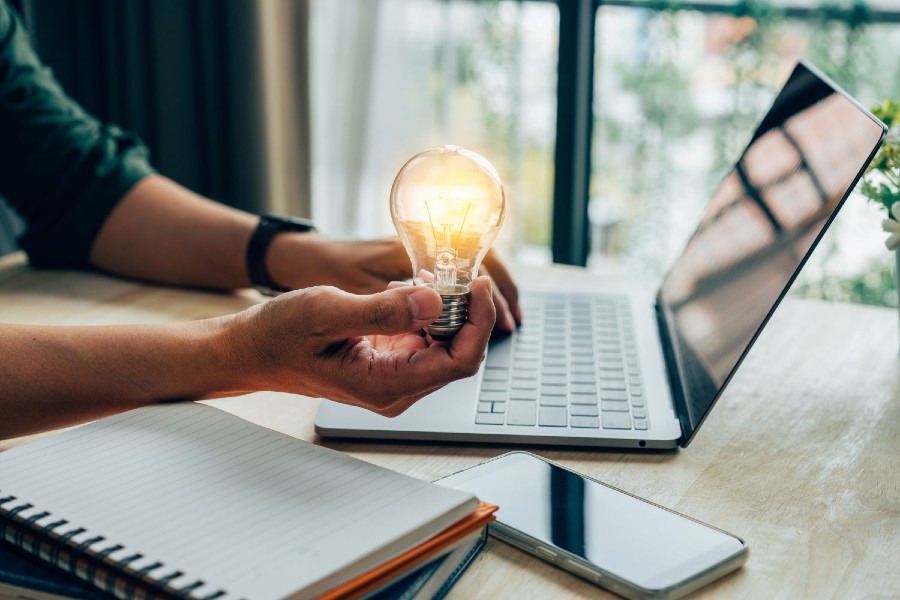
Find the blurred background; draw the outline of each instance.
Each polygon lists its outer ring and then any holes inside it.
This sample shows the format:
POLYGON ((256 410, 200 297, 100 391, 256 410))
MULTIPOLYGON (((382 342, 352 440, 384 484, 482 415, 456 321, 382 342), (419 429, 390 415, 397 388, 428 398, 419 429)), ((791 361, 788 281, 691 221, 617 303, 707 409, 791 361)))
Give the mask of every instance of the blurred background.
MULTIPOLYGON (((900 93, 900 2, 895 0, 115 0, 15 0, 42 58, 51 65, 64 87, 92 113, 137 132, 151 148, 154 165, 164 174, 207 196, 245 209, 311 216, 325 233, 337 237, 373 237, 393 234, 387 203, 393 176, 408 157, 433 145, 451 143, 470 147, 492 160, 507 185, 512 210, 499 242, 505 256, 530 265, 562 262, 659 278, 685 243, 705 205, 797 60, 806 57, 867 106, 900 93)), ((853 195, 791 291, 807 297, 896 306, 894 256, 884 249, 880 209, 853 195)), ((4 216, 5 229, 15 230, 15 220, 4 216)))

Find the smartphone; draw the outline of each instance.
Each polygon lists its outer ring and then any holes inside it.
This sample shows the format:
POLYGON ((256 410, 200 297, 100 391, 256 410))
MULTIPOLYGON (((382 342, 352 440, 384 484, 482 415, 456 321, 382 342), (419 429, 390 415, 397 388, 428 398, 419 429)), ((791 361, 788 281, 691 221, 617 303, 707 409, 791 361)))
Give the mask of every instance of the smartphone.
POLYGON ((679 598, 740 567, 748 557, 748 545, 738 537, 577 473, 527 452, 511 452, 439 480, 438 484, 475 493, 480 499, 498 505, 497 520, 488 527, 492 535, 572 573, 628 598, 679 598))

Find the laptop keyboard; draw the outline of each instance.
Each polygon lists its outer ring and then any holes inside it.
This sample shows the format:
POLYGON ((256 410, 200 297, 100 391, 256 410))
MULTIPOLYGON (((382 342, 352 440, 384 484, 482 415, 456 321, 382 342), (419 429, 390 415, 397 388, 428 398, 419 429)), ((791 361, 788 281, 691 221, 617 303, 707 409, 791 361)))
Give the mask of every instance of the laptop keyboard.
POLYGON ((523 325, 510 339, 492 346, 488 353, 475 419, 475 424, 532 427, 625 430, 647 430, 649 424, 630 306, 627 297, 610 295, 585 297, 565 296, 531 296, 523 305, 523 325))

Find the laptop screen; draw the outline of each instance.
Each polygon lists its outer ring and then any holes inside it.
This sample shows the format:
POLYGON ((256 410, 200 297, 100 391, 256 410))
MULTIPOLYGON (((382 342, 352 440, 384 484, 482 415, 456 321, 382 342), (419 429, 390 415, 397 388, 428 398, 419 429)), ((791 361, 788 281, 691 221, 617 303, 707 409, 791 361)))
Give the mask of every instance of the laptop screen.
POLYGON ((801 63, 794 71, 753 136, 751 142, 712 199, 695 233, 663 282, 657 301, 667 323, 671 350, 681 378, 683 401, 678 408, 684 432, 683 446, 688 443, 742 359, 872 157, 884 134, 884 126, 850 99, 801 63))

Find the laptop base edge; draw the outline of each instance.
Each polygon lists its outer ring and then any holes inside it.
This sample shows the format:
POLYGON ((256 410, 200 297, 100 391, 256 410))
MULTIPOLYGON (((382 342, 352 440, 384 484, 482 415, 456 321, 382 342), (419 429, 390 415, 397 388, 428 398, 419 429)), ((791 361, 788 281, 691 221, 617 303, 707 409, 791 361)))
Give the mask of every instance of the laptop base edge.
POLYGON ((499 431, 478 433, 425 431, 378 430, 350 429, 323 427, 316 423, 314 427, 316 435, 329 440, 350 440, 383 441, 388 440, 434 442, 474 442, 486 445, 507 445, 586 447, 600 448, 673 450, 679 447, 679 439, 664 440, 656 439, 616 439, 585 436, 573 437, 527 435, 527 433, 513 434, 499 431))

